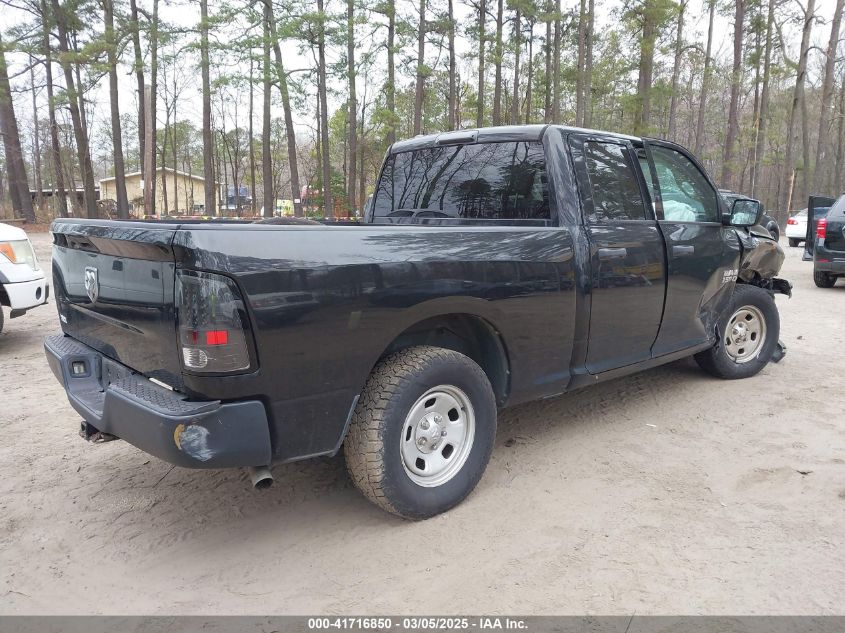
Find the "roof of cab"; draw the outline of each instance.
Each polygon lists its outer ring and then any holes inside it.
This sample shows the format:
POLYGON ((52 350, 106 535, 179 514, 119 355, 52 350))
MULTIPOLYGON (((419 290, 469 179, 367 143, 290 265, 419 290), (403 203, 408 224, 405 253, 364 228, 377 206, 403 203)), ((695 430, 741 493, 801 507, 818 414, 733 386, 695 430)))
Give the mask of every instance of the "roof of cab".
POLYGON ((465 129, 421 135, 394 143, 390 149, 390 153, 397 153, 443 145, 484 142, 529 141, 539 141, 549 127, 553 127, 569 132, 589 133, 638 141, 640 138, 623 134, 566 126, 542 124, 529 124, 465 129))

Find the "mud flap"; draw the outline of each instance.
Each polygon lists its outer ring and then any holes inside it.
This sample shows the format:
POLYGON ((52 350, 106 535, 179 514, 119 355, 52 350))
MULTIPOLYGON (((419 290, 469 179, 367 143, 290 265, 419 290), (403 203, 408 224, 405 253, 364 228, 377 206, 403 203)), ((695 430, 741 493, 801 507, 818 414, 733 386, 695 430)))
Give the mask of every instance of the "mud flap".
POLYGON ((784 357, 786 355, 787 349, 783 342, 779 340, 775 349, 773 352, 770 360, 775 363, 779 363, 784 357))

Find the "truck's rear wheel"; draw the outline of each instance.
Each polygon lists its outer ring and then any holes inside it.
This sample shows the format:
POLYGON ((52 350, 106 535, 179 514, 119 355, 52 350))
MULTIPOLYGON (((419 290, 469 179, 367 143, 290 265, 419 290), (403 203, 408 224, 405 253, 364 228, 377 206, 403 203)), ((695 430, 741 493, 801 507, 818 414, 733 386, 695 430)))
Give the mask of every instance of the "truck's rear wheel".
POLYGON ((834 286, 836 282, 836 277, 826 272, 814 272, 814 282, 817 287, 822 288, 830 288, 834 286))
POLYGON ((746 378, 755 375, 770 361, 778 343, 779 331, 779 315, 773 298, 770 293, 763 289, 755 286, 740 284, 735 288, 730 307, 725 310, 726 316, 719 325, 720 340, 714 347, 695 355, 695 360, 705 371, 719 378, 730 379, 746 378))
POLYGON ((389 512, 411 519, 423 519, 444 512, 461 502, 475 487, 486 468, 494 442, 496 426, 496 406, 493 391, 483 370, 469 358, 455 351, 427 346, 417 346, 392 354, 378 364, 369 378, 355 411, 344 446, 347 468, 355 484, 367 498, 389 512))

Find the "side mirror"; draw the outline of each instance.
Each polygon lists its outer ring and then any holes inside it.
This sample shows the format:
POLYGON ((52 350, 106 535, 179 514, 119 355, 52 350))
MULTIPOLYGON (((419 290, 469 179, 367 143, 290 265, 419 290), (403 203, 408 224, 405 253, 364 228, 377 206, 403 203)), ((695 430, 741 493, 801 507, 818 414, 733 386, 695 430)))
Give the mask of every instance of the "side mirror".
POLYGON ((747 227, 755 225, 759 223, 763 210, 762 204, 757 200, 746 198, 739 198, 734 200, 731 206, 729 219, 727 224, 738 227, 747 227))

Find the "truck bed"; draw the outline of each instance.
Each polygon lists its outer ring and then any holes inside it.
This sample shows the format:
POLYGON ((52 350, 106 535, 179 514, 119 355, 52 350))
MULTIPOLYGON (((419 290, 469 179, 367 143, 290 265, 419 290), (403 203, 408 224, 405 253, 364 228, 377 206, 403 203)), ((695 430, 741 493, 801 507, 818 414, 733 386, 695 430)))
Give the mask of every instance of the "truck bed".
POLYGON ((582 326, 577 313, 575 244, 567 227, 517 226, 429 226, 418 224, 341 226, 321 225, 284 226, 223 222, 176 223, 61 220, 54 223, 56 295, 64 332, 108 357, 191 398, 221 400, 262 398, 267 404, 275 462, 334 451, 363 380, 392 341, 417 322, 448 312, 474 315, 509 342, 510 379, 504 378, 500 399, 513 403, 566 389, 569 373, 575 329, 582 326), (174 297, 175 270, 218 272, 236 281, 249 315, 249 345, 256 358, 254 370, 230 376, 195 375, 180 368, 174 297), (92 302, 85 289, 85 269, 97 268, 100 282, 99 296, 92 302), (298 424, 302 419, 326 421, 319 426, 298 424))

